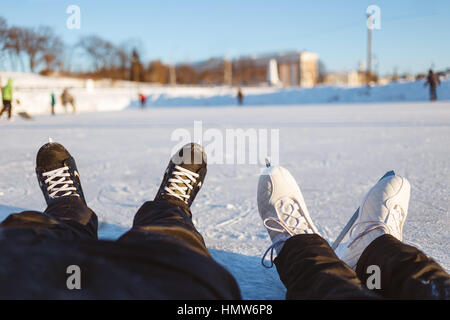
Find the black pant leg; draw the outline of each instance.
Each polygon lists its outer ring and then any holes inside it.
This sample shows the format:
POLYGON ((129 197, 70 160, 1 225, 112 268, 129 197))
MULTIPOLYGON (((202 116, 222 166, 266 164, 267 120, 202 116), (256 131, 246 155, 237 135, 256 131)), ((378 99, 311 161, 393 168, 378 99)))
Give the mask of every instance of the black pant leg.
POLYGON ((432 101, 436 101, 437 99, 437 97, 436 86, 431 86, 430 84, 430 100, 432 101))
POLYGON ((0 113, 0 117, 3 113, 3 112, 7 112, 8 114, 8 119, 10 119, 12 115, 12 108, 11 101, 7 100, 3 100, 3 108, 0 113))
POLYGON ((383 235, 375 240, 365 249, 360 258, 357 265, 356 271, 361 280, 364 281, 371 275, 366 273, 368 266, 375 265, 380 268, 381 276, 381 289, 376 291, 384 297, 392 299, 450 299, 450 275, 437 263, 415 247, 404 244, 391 235, 383 235))
POLYGON ((326 241, 317 234, 303 234, 292 237, 286 241, 279 255, 274 261, 278 271, 281 280, 287 288, 286 299, 378 299, 379 297, 365 287, 357 277, 354 271, 338 258, 326 241))
MULTIPOLYGON (((183 298, 187 293, 190 299, 241 299, 240 290, 233 276, 213 259, 206 248, 203 238, 192 223, 190 209, 184 202, 175 200, 146 201, 135 215, 132 228, 119 239, 117 244, 131 246, 135 245, 141 256, 154 255, 154 251, 148 250, 145 246, 152 247, 156 245, 163 253, 159 255, 159 259, 165 259, 165 271, 159 271, 159 281, 163 280, 165 284, 164 290, 168 296, 179 297, 179 291, 185 291, 183 298), (206 287, 208 293, 199 294, 198 292, 204 292, 206 287)), ((154 273, 155 265, 145 265, 146 273, 154 273)))
POLYGON ((189 207, 184 202, 175 200, 160 200, 156 201, 149 201, 144 203, 135 215, 132 228, 119 239, 119 241, 136 241, 141 242, 147 240, 152 240, 159 239, 179 244, 206 256, 210 256, 202 237, 193 224, 189 207))
POLYGON ((7 102, 6 100, 2 100, 2 107, 0 111, 0 118, 2 114, 6 111, 7 111, 7 102))
POLYGON ((3 236, 16 236, 33 234, 35 235, 51 237, 61 239, 97 239, 97 234, 98 220, 96 215, 79 197, 69 196, 60 198, 60 199, 47 207, 44 212, 30 211, 26 211, 9 215, 0 225, 3 236))

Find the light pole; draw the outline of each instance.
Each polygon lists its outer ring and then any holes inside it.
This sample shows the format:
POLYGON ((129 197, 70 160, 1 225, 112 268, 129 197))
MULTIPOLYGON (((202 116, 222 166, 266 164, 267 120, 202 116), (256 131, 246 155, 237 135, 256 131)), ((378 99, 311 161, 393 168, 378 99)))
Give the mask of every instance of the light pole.
POLYGON ((367 48, 367 61, 366 80, 368 86, 370 82, 371 73, 372 61, 372 34, 373 24, 372 17, 372 13, 368 13, 367 16, 368 39, 367 48))

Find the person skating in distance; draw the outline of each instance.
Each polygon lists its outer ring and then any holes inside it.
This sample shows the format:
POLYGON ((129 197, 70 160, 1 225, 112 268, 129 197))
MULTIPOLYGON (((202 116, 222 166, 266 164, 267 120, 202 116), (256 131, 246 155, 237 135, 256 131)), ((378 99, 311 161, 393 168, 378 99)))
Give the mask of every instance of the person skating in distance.
MULTIPOLYGON (((12 111, 13 91, 13 79, 9 78, 7 83, 5 87, 2 88, 2 98, 3 106, 0 111, 0 119, 4 111, 7 115, 9 121, 12 121, 12 111)), ((1 82, 0 85, 1 87, 1 82)))
POLYGON ((61 102, 64 108, 66 114, 68 112, 67 107, 68 103, 69 104, 72 106, 73 114, 76 114, 76 109, 75 100, 74 96, 69 93, 69 89, 65 87, 61 95, 61 102))
POLYGON ((281 280, 287 289, 286 299, 378 299, 382 298, 397 299, 450 299, 450 276, 436 262, 414 247, 402 243, 402 228, 407 215, 410 196, 410 185, 407 179, 393 173, 385 175, 366 195, 359 209, 359 215, 350 232, 348 242, 340 244, 335 253, 320 235, 310 216, 300 189, 289 171, 282 167, 268 166, 260 177, 258 185, 257 197, 259 213, 273 243, 266 252, 262 261, 265 266, 271 267, 264 258, 270 252, 270 262, 275 264, 281 280), (366 272, 370 266, 378 266, 381 277, 379 287, 369 291, 366 284, 371 273, 366 272), (274 249, 278 256, 273 260, 274 249))
POLYGON ((430 69, 426 78, 425 84, 423 85, 427 86, 428 84, 429 88, 430 101, 436 101, 437 99, 437 86, 441 84, 440 83, 439 75, 434 73, 431 69, 430 69))
POLYGON ((28 211, 10 215, 0 224, 0 299, 11 298, 111 299, 240 299, 241 295, 236 282, 230 273, 213 260, 205 245, 203 238, 193 224, 190 208, 204 181, 207 172, 206 155, 200 145, 192 143, 184 146, 171 159, 164 174, 162 183, 153 201, 145 202, 136 213, 131 229, 116 241, 97 240, 97 215, 87 206, 75 160, 61 144, 52 142, 41 147, 36 157, 36 172, 39 184, 48 206, 44 212, 28 211), (70 266, 80 269, 80 279, 77 287, 76 279, 71 285, 68 272, 70 266))

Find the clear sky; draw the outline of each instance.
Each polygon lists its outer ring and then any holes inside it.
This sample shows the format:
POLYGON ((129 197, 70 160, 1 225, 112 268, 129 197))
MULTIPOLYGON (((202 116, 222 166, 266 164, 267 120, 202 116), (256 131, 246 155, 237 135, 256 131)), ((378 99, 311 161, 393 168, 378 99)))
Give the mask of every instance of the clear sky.
POLYGON ((129 39, 140 40, 144 59, 160 59, 166 62, 193 62, 215 56, 235 57, 241 55, 290 50, 308 50, 318 53, 327 70, 347 70, 356 69, 360 60, 366 60, 367 29, 365 12, 368 5, 378 5, 381 10, 381 30, 374 30, 373 41, 373 51, 380 74, 391 73, 396 67, 399 73, 408 72, 412 73, 423 72, 432 66, 437 69, 450 68, 450 1, 446 0, 387 0, 381 1, 351 0, 316 0, 312 1, 292 0, 133 0, 0 0, 0 14, 12 25, 30 26, 49 25, 69 44, 75 43, 81 35, 96 34, 118 44, 129 39), (67 13, 66 8, 70 5, 78 5, 81 10, 81 30, 70 30, 66 28, 67 13))

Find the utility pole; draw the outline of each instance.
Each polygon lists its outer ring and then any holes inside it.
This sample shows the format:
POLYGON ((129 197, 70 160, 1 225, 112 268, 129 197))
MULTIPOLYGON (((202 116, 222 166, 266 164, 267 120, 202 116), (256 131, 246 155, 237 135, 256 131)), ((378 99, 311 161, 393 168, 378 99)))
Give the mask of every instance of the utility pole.
POLYGON ((371 74, 372 60, 372 32, 373 28, 372 13, 367 14, 367 18, 368 24, 367 23, 368 34, 367 53, 367 60, 366 79, 367 85, 369 85, 370 81, 371 74))

